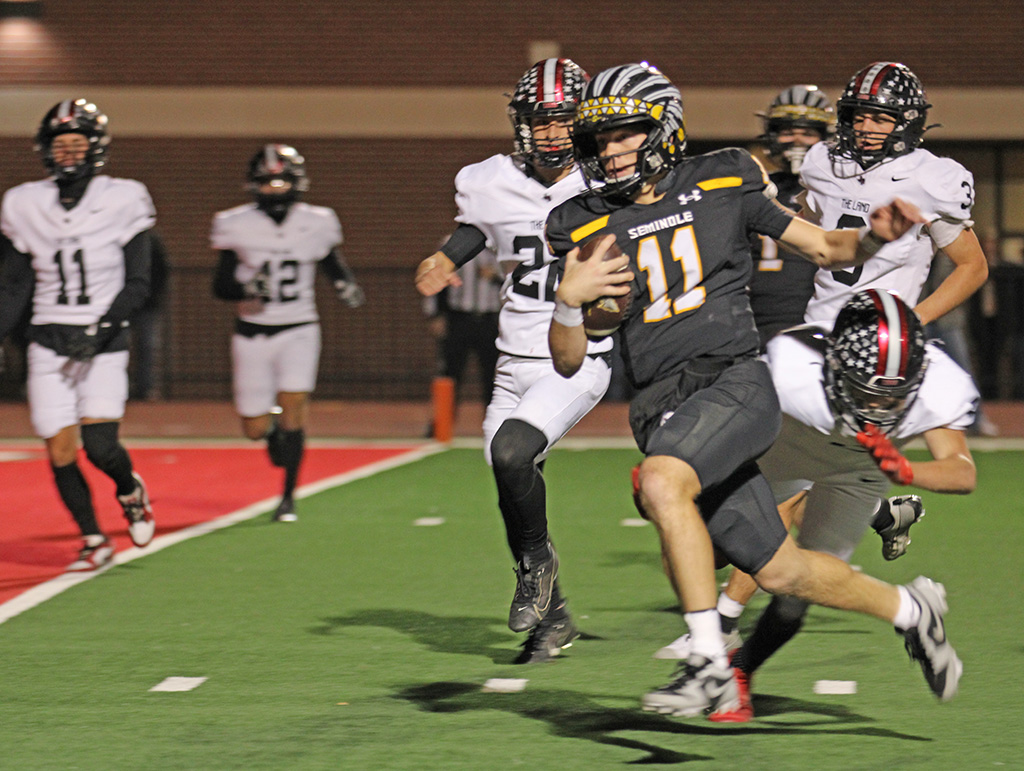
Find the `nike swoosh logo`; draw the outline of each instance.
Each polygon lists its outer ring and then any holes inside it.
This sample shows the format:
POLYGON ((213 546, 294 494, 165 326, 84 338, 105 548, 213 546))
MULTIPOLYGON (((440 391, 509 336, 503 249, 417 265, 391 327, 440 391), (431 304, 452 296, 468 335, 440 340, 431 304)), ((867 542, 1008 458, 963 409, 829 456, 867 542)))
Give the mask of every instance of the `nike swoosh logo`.
POLYGON ((937 644, 944 643, 945 639, 944 629, 941 628, 937 615, 932 611, 930 614, 928 630, 927 633, 929 638, 937 644))
POLYGON ((892 181, 895 182, 905 181, 908 177, 899 178, 895 177, 891 177, 892 181))

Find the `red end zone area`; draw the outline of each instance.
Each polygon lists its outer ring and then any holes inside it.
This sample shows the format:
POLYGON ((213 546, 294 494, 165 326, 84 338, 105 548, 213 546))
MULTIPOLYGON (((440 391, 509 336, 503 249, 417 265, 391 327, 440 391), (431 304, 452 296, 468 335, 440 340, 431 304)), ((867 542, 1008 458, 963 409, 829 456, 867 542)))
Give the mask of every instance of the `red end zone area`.
MULTIPOLYGON (((270 465, 264 450, 256 444, 251 447, 131 447, 131 455, 137 471, 144 477, 153 503, 157 537, 222 516, 262 500, 280 495, 284 472, 270 465)), ((0 447, 0 516, 4 525, 0 543, 0 605, 28 589, 64 573, 64 568, 74 560, 81 545, 79 532, 57 493, 43 448, 0 447)), ((398 457, 416 448, 411 446, 308 448, 298 482, 302 486, 398 457)), ((114 541, 118 552, 131 546, 121 508, 115 499, 113 483, 80 455, 80 464, 89 482, 100 527, 114 541)))

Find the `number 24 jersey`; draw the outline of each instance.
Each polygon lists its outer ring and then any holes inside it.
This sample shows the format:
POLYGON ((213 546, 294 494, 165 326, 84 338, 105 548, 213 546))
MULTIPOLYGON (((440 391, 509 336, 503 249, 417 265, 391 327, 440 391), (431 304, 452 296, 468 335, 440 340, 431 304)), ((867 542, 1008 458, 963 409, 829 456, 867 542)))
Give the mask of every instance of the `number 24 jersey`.
POLYGON ((730 148, 685 159, 660 183, 665 195, 655 203, 622 205, 589 192, 556 207, 548 219, 547 234, 552 251, 561 256, 592 238, 614 233, 619 247, 629 258, 633 273, 632 302, 619 332, 627 372, 634 386, 640 388, 683 370, 687 362, 700 357, 738 357, 755 355, 760 343, 746 289, 752 271, 750 232, 779 238, 794 216, 763 195, 768 181, 763 168, 744 149, 730 148))
POLYGON ((105 314, 124 285, 125 271, 123 247, 138 234, 153 227, 156 219, 153 204, 146 187, 138 181, 99 175, 91 180, 77 205, 68 211, 60 204, 57 184, 52 178, 25 183, 6 191, 0 211, 0 226, 17 250, 30 255, 35 278, 32 325, 60 324, 86 326, 96 323, 105 314))
MULTIPOLYGON (((548 334, 560 272, 558 262, 549 250, 543 238, 545 222, 552 208, 582 191, 586 186, 578 170, 549 186, 528 175, 514 159, 506 155, 497 155, 464 168, 456 176, 456 202, 460 210, 455 221, 475 226, 485 234, 488 245, 496 254, 505 276, 502 288, 497 349, 503 353, 522 357, 549 358, 548 334)), ((610 351, 611 339, 589 343, 588 352, 610 351)))

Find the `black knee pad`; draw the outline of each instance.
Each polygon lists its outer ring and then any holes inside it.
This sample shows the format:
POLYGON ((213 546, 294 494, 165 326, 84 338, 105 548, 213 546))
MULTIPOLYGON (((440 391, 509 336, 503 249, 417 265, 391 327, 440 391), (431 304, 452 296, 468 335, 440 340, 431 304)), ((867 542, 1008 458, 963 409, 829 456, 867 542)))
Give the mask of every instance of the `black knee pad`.
POLYGON ((547 438, 539 429, 521 420, 511 419, 503 423, 493 437, 491 445, 491 456, 494 469, 496 475, 521 473, 525 470, 531 473, 537 457, 547 447, 547 438))
POLYGON ((82 443, 87 457, 91 463, 101 470, 105 470, 117 462, 124 451, 119 441, 119 425, 116 421, 102 423, 86 424, 81 426, 82 443))

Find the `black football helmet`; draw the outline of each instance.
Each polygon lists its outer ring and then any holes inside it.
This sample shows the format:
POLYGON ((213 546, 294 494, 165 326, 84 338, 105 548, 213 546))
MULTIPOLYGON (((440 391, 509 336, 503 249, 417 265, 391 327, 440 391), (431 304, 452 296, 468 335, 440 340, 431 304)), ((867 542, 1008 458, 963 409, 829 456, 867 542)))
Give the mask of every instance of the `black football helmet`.
POLYGON ((258 194, 260 186, 276 181, 290 182, 292 190, 300 193, 308 191, 309 183, 305 168, 305 160, 296 149, 288 145, 274 143, 266 145, 252 157, 248 166, 247 179, 247 189, 254 194, 258 194))
POLYGON ((52 107, 43 118, 36 135, 35 148, 40 154, 47 169, 60 181, 71 181, 92 175, 105 165, 110 138, 107 127, 108 117, 86 98, 61 101, 52 107), (58 166, 54 161, 51 150, 52 142, 59 134, 76 133, 85 136, 89 142, 89 148, 83 160, 71 166, 58 166))
POLYGON ((921 385, 926 369, 924 331, 917 314, 898 296, 882 289, 871 289, 855 294, 840 311, 828 342, 825 357, 825 387, 833 410, 854 430, 861 432, 869 422, 888 434, 896 427, 908 411, 921 385))
POLYGON ((857 73, 846 87, 838 102, 837 115, 837 140, 833 151, 835 156, 854 160, 866 169, 890 157, 895 157, 912 152, 921 143, 926 127, 927 111, 930 107, 921 81, 905 64, 891 62, 875 62, 857 73), (858 109, 867 109, 891 115, 896 121, 894 129, 884 140, 880 149, 868 151, 858 147, 856 134, 853 127, 854 115, 858 109))
POLYGON ((285 144, 273 143, 266 145, 251 158, 248 168, 246 189, 255 197, 258 207, 277 219, 283 218, 291 206, 310 187, 305 168, 305 161, 295 148, 285 144), (272 192, 263 192, 260 188, 267 184, 280 189, 272 192))
POLYGON ((572 141, 569 137, 557 147, 541 150, 535 144, 533 132, 533 120, 540 118, 574 118, 586 83, 589 77, 579 65, 567 58, 549 58, 536 63, 520 78, 508 106, 508 114, 513 127, 516 154, 535 166, 550 168, 564 168, 572 164, 573 156, 572 141))
POLYGON ((588 83, 575 122, 573 139, 577 161, 588 183, 602 183, 593 189, 603 197, 628 197, 637 192, 647 180, 669 170, 682 161, 686 145, 686 136, 681 95, 678 89, 656 68, 645 62, 617 66, 602 72, 588 83), (633 174, 623 179, 607 180, 595 134, 625 126, 643 127, 648 133, 647 138, 637 151, 637 163, 633 174))
POLYGON ((767 111, 756 114, 762 119, 764 132, 760 138, 766 145, 769 154, 777 160, 782 159, 788 162, 794 175, 798 170, 807 148, 801 145, 779 142, 779 132, 798 128, 815 130, 823 141, 831 138, 835 130, 835 110, 827 97, 816 85, 799 84, 788 87, 776 95, 767 111))

